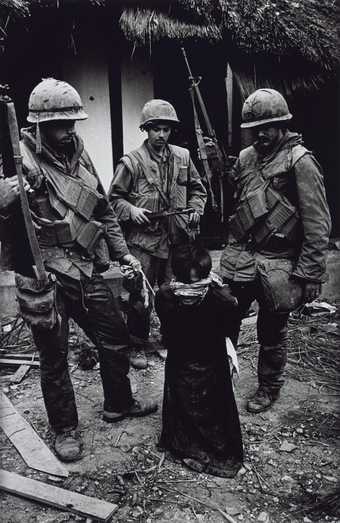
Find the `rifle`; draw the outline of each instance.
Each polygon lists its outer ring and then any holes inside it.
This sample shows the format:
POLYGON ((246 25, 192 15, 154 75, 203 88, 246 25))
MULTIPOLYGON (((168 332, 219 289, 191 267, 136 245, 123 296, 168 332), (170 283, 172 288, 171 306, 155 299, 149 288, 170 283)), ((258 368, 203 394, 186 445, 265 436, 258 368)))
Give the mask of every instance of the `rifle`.
POLYGON ((40 249, 30 211, 29 204, 24 184, 22 164, 22 159, 19 140, 19 132, 14 104, 8 94, 8 86, 0 86, 0 100, 1 112, 4 117, 3 131, 4 137, 11 152, 9 152, 8 148, 4 149, 4 172, 9 174, 8 165, 14 165, 14 171, 18 178, 19 184, 21 205, 26 229, 36 269, 37 279, 45 286, 48 282, 48 276, 44 266, 41 254, 40 249))
POLYGON ((19 133, 14 104, 7 93, 8 89, 1 86, 0 92, 1 136, 1 153, 5 175, 9 177, 16 173, 19 184, 21 208, 34 263, 36 279, 16 273, 15 277, 17 298, 21 314, 28 324, 49 330, 53 328, 60 319, 56 306, 56 280, 54 275, 47 273, 44 266, 43 260, 31 215, 24 182, 22 159, 19 138, 19 133), (8 170, 14 166, 14 170, 8 170))
POLYGON ((149 213, 147 215, 148 219, 151 220, 164 218, 169 216, 187 214, 191 214, 196 211, 195 210, 191 208, 177 208, 170 211, 155 212, 149 213))
POLYGON ((223 176, 227 165, 230 163, 227 155, 218 142, 215 131, 211 123, 206 106, 202 97, 199 87, 201 77, 194 77, 186 54, 185 48, 181 47, 182 52, 188 73, 190 84, 189 90, 192 103, 194 117, 196 137, 197 141, 200 158, 202 162, 205 177, 211 202, 212 209, 216 212, 220 212, 220 221, 224 222, 224 215, 223 176), (212 186, 211 182, 212 176, 212 172, 208 160, 207 147, 203 137, 203 133, 200 124, 196 106, 195 97, 196 98, 206 126, 207 135, 213 143, 215 152, 217 157, 219 174, 218 178, 219 182, 220 198, 220 209, 218 206, 212 186))

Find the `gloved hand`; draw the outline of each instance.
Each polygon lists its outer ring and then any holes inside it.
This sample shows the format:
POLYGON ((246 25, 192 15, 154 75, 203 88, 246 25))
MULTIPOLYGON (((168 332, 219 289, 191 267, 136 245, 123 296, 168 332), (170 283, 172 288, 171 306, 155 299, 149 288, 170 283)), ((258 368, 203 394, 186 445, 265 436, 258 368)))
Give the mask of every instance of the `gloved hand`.
POLYGON ((321 293, 321 283, 317 282, 309 282, 309 281, 305 283, 304 292, 304 301, 308 303, 313 301, 319 297, 321 293))
POLYGON ((141 264, 137 258, 136 258, 131 254, 127 254, 122 257, 119 260, 120 265, 130 265, 134 272, 138 272, 142 269, 141 264))
MULTIPOLYGON (((17 200, 20 196, 19 182, 17 176, 6 178, 0 178, 0 211, 4 210, 17 200)), ((25 181, 25 189, 29 189, 29 185, 25 181)))
POLYGON ((134 206, 132 206, 130 210, 130 217, 132 222, 140 225, 145 224, 149 224, 150 220, 148 218, 146 214, 152 212, 147 209, 141 208, 134 206))

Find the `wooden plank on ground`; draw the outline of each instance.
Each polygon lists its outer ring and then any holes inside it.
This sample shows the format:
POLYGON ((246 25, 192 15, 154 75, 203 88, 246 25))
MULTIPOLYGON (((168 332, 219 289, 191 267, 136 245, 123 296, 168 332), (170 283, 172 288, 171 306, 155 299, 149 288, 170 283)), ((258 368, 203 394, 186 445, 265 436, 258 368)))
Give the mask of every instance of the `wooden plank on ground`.
POLYGON ((40 366, 40 362, 38 361, 32 361, 24 359, 18 359, 4 358, 0 358, 0 364, 7 365, 17 365, 26 364, 32 366, 38 367, 40 366))
POLYGON ((0 469, 0 489, 13 494, 17 495, 68 511, 104 522, 108 521, 117 509, 117 505, 101 500, 51 485, 29 478, 27 478, 18 474, 0 469))
POLYGON ((30 369, 30 365, 24 364, 23 364, 19 366, 19 367, 13 375, 10 381, 17 384, 21 382, 30 369))
POLYGON ((26 360, 39 361, 39 353, 35 352, 36 353, 27 353, 21 352, 19 351, 15 353, 11 353, 7 352, 4 350, 0 350, 0 355, 7 359, 21 359, 26 360))
POLYGON ((64 477, 68 477, 68 472, 64 466, 60 463, 56 457, 45 444, 31 426, 19 413, 5 394, 0 391, 0 426, 12 443, 16 448, 28 466, 34 469, 54 475, 64 477))

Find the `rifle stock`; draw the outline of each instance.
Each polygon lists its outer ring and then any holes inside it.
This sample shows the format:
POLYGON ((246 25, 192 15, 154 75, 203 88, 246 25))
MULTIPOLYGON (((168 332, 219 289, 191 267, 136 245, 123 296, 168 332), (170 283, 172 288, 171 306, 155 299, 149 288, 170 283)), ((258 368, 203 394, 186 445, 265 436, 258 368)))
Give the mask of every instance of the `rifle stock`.
MULTIPOLYGON (((20 139, 15 108, 14 104, 9 96, 8 96, 4 87, 2 86, 0 96, 1 112, 4 119, 2 129, 5 134, 1 137, 7 138, 7 146, 10 148, 4 151, 4 157, 6 160, 6 176, 13 176, 13 170, 10 174, 8 170, 8 166, 11 162, 14 166, 14 171, 17 176, 19 184, 21 206, 30 246, 34 260, 38 279, 43 284, 48 284, 48 276, 44 266, 30 211, 29 205, 25 188, 24 183, 22 164, 22 159, 20 147, 20 139)), ((2 151, 5 149, 2 146, 2 151)))

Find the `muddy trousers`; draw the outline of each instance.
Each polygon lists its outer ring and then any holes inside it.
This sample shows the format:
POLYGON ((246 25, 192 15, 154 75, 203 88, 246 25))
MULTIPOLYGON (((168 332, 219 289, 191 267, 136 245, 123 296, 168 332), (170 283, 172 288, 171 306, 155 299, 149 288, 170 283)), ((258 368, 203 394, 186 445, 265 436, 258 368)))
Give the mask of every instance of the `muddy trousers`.
POLYGON ((78 281, 65 277, 58 277, 57 302, 58 309, 61 319, 61 324, 50 331, 32 328, 33 337, 40 354, 41 385, 45 404, 50 424, 53 430, 58 433, 76 427, 78 423, 78 417, 73 388, 68 368, 68 353, 69 319, 73 318, 95 345, 98 350, 101 376, 104 395, 104 410, 120 412, 130 407, 132 400, 130 382, 128 377, 129 367, 129 360, 124 351, 130 342, 126 324, 110 289, 104 279, 99 275, 95 275, 91 278, 78 281))
MULTIPOLYGON (((143 340, 147 340, 150 332, 150 325, 151 305, 153 297, 149 291, 149 307, 145 307, 143 299, 140 292, 131 292, 129 299, 127 321, 129 332, 133 335, 143 340)), ((165 282, 169 282, 172 276, 169 259, 162 259, 154 256, 143 250, 133 246, 129 246, 130 252, 140 261, 144 273, 153 289, 156 284, 160 285, 165 282)))
POLYGON ((251 282, 246 284, 234 283, 230 283, 232 293, 237 297, 239 304, 237 308, 231 311, 229 336, 236 348, 242 320, 254 300, 258 301, 259 307, 257 323, 257 334, 258 342, 260 346, 258 360, 258 369, 257 367, 259 385, 267 389, 275 397, 278 393, 284 382, 284 371, 287 360, 287 346, 288 324, 289 313, 280 314, 269 311, 265 306, 261 288, 257 282, 251 282))

